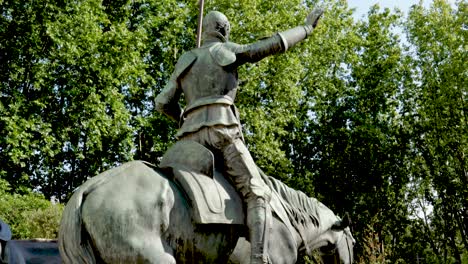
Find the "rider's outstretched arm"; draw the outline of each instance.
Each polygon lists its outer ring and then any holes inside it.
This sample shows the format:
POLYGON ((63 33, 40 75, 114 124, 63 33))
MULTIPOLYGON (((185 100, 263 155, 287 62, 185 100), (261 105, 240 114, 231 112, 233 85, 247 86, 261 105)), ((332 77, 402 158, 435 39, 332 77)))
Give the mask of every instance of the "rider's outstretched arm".
POLYGON ((308 15, 305 25, 298 26, 285 31, 278 33, 271 37, 246 45, 240 45, 233 43, 227 43, 226 46, 236 54, 236 60, 235 64, 240 65, 247 62, 256 62, 270 55, 275 54, 280 52, 284 52, 309 36, 317 25, 320 18, 323 13, 323 9, 316 9, 308 15))

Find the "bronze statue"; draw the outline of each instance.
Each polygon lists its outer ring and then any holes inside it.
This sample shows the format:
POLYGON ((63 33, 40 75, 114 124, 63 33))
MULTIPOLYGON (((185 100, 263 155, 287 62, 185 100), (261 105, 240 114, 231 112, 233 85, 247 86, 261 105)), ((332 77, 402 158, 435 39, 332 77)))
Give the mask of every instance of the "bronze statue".
POLYGON ((306 25, 297 27, 249 45, 240 45, 228 42, 230 26, 225 16, 218 12, 210 12, 203 21, 205 29, 203 45, 182 55, 168 84, 156 99, 156 108, 182 124, 176 136, 180 139, 165 154, 158 168, 144 161, 132 161, 106 171, 88 180, 76 190, 64 209, 59 234, 59 250, 64 263, 192 263, 294 263, 304 255, 310 255, 314 249, 333 258, 323 257, 324 263, 334 263, 339 260, 346 264, 352 263, 354 240, 346 221, 341 219, 323 204, 299 191, 293 190, 274 178, 266 176, 255 164, 243 141, 238 112, 234 105, 237 86, 237 68, 247 62, 255 62, 269 55, 284 51, 307 37, 316 25, 322 11, 316 11, 309 15, 306 25), (177 102, 183 92, 188 106, 183 111, 177 102), (243 208, 246 204, 247 210, 245 220, 243 208), (228 175, 233 187, 223 175, 228 175))
POLYGON ((180 124, 180 128, 176 136, 182 141, 194 141, 201 144, 223 159, 226 172, 247 206, 247 223, 251 245, 251 263, 268 263, 267 246, 271 219, 271 210, 269 206, 271 192, 260 175, 257 167, 244 143, 237 109, 234 105, 238 84, 237 68, 243 64, 256 62, 270 55, 286 51, 297 43, 305 39, 313 31, 323 11, 317 10, 309 15, 305 26, 299 26, 277 34, 269 38, 247 45, 241 45, 229 42, 230 26, 228 19, 220 12, 212 11, 203 19, 204 37, 203 45, 199 48, 194 49, 183 54, 178 61, 169 82, 155 100, 157 110, 164 113, 180 124), (185 96, 186 106, 183 112, 178 103, 179 98, 183 92, 185 96))

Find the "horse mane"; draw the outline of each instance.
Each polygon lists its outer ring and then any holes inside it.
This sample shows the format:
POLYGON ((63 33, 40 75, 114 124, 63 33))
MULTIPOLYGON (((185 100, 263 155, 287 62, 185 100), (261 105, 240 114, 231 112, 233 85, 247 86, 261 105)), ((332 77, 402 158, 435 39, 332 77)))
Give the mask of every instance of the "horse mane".
POLYGON ((310 223, 316 227, 320 227, 319 214, 318 210, 321 204, 317 199, 309 197, 302 192, 291 188, 282 182, 270 176, 267 176, 267 183, 272 190, 272 191, 277 193, 283 201, 283 205, 294 228, 296 228, 301 234, 305 229, 310 228, 310 223))
POLYGON ((333 212, 326 206, 316 199, 308 196, 302 192, 289 187, 282 182, 270 176, 265 175, 260 169, 260 172, 265 181, 272 191, 278 195, 291 223, 292 227, 296 229, 303 241, 303 247, 300 248, 300 253, 305 251, 307 255, 311 255, 311 249, 308 244, 307 235, 311 232, 318 233, 325 228, 326 223, 321 222, 327 217, 331 216, 330 213, 334 216, 333 212))

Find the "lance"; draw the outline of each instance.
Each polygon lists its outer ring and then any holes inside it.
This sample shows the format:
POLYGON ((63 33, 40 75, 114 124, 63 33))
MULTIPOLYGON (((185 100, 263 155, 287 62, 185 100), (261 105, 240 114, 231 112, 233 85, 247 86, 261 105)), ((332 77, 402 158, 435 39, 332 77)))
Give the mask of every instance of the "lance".
POLYGON ((197 37, 197 47, 198 49, 201 45, 201 41, 202 27, 203 14, 204 6, 204 0, 199 0, 199 15, 198 20, 197 37))

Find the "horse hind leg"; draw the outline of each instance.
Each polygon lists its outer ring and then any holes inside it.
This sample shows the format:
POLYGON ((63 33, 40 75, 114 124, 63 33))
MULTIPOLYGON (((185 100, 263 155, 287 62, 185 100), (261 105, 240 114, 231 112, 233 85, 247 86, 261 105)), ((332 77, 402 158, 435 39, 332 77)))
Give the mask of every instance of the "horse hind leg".
POLYGON ((176 261, 174 257, 174 252, 162 238, 158 237, 154 238, 148 237, 148 234, 141 234, 141 236, 137 238, 137 237, 133 238, 131 243, 133 247, 137 249, 139 257, 138 263, 159 264, 176 264, 176 261))
POLYGON ((129 172, 122 173, 114 176, 114 180, 88 196, 88 202, 83 205, 83 216, 86 228, 94 239, 96 248, 103 261, 107 263, 125 263, 172 264, 176 263, 173 250, 163 238, 169 227, 171 209, 174 207, 174 194, 167 180, 161 177, 145 166, 140 166, 136 163, 129 172), (114 190, 118 190, 123 195, 115 195, 114 190), (104 198, 106 206, 102 206, 104 198), (125 175, 132 175, 131 179, 125 175))
POLYGON ((149 213, 148 218, 153 217, 156 221, 146 226, 148 229, 143 228, 138 230, 130 240, 133 247, 138 248, 139 254, 143 259, 143 263, 156 264, 176 264, 176 261, 174 257, 174 251, 164 239, 161 235, 168 230, 170 222, 170 212, 174 205, 174 195, 167 181, 165 184, 160 184, 160 191, 153 208, 148 211, 149 213))
POLYGON ((177 264, 174 255, 174 251, 165 240, 161 236, 165 231, 160 229, 165 226, 158 222, 149 224, 147 221, 152 221, 147 218, 143 220, 140 216, 137 220, 132 217, 125 219, 118 219, 123 221, 112 222, 118 229, 113 231, 108 234, 108 229, 100 228, 93 230, 93 228, 88 227, 97 238, 96 242, 98 242, 97 248, 99 248, 100 256, 105 263, 136 263, 159 264, 177 264))

